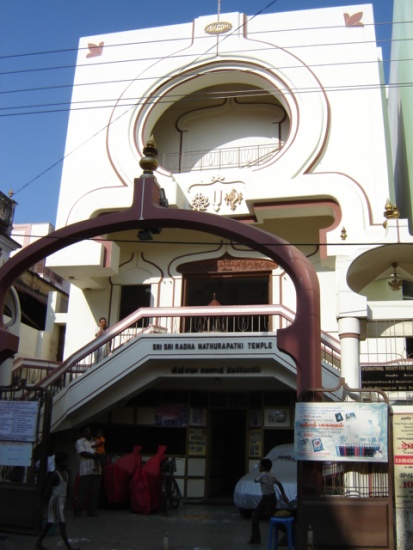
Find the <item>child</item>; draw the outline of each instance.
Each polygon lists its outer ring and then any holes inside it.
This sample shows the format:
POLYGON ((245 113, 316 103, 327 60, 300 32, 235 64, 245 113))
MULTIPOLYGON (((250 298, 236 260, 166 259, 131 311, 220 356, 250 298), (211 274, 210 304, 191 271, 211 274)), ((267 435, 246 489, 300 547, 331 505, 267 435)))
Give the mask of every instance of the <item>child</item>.
POLYGON ((256 483, 260 483, 262 497, 257 507, 254 511, 252 515, 251 536, 249 542, 251 544, 259 544, 261 540, 259 525, 259 521, 263 516, 272 517, 276 511, 277 503, 274 484, 278 486, 284 501, 289 504, 289 501, 283 487, 280 481, 271 473, 272 462, 269 458, 261 459, 259 467, 260 473, 254 480, 256 483))
POLYGON ((92 444, 92 448, 94 448, 96 453, 100 455, 99 459, 101 464, 101 466, 105 466, 107 463, 107 457, 105 449, 105 443, 106 441, 104 435, 104 431, 101 429, 96 432, 96 436, 94 439, 94 444, 92 444))
POLYGON ((61 536, 68 550, 79 550, 72 547, 68 539, 64 514, 64 510, 66 498, 68 491, 71 493, 71 487, 69 483, 69 476, 67 469, 68 454, 64 452, 57 452, 55 456, 55 463, 56 469, 50 477, 47 486, 45 495, 51 494, 48 506, 48 521, 44 527, 35 545, 35 550, 46 550, 42 543, 52 525, 58 522, 61 536))

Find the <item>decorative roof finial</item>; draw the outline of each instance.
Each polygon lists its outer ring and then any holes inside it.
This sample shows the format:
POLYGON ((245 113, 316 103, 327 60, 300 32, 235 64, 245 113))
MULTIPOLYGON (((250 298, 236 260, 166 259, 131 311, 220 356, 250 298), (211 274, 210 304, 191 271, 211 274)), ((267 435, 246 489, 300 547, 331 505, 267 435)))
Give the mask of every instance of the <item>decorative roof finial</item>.
POLYGON ((393 205, 390 201, 391 200, 387 199, 385 207, 384 217, 387 219, 397 219, 400 217, 400 213, 398 208, 397 205, 393 205))
POLYGON ((139 161, 140 166, 145 174, 149 175, 153 175, 153 172, 158 168, 159 164, 157 159, 158 151, 153 136, 151 136, 147 142, 146 146, 143 148, 143 152, 144 156, 139 161))

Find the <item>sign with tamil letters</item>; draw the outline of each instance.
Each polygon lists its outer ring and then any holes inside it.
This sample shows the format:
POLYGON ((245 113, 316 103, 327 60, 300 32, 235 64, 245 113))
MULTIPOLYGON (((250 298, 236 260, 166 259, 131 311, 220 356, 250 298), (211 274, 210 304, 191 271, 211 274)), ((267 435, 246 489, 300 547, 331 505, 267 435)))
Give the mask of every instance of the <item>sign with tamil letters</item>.
POLYGON ((324 403, 297 403, 295 418, 295 460, 329 461, 388 462, 388 407, 386 403, 330 402, 324 403))

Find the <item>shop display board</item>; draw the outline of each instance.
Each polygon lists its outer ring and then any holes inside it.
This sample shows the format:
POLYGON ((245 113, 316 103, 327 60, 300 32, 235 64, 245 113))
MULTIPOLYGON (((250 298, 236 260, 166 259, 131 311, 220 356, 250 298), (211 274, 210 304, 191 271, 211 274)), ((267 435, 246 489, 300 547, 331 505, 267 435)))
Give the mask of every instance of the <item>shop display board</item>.
POLYGON ((370 462, 388 462, 388 404, 382 403, 332 402, 326 403, 296 403, 294 444, 296 460, 370 462))

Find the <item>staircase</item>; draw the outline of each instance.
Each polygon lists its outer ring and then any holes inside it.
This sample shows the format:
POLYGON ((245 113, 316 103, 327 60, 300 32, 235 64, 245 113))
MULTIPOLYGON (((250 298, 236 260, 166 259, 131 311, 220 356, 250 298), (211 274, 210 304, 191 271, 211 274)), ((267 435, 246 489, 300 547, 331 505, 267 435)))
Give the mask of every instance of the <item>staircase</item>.
MULTIPOLYGON (((285 386, 295 388, 296 368, 290 357, 277 349, 276 331, 290 325, 293 321, 293 313, 280 305, 260 305, 256 306, 184 307, 180 308, 141 308, 108 329, 103 336, 90 342, 59 365, 28 359, 18 359, 13 369, 13 378, 15 382, 24 380, 29 384, 49 389, 53 396, 52 430, 61 430, 77 425, 102 411, 143 391, 158 380, 169 381, 184 377, 189 378, 194 385, 201 384, 204 378, 230 376, 232 383, 248 383, 252 376, 277 378, 285 386), (97 350, 102 347, 109 347, 110 354, 97 362, 97 350)), ((334 388, 340 375, 340 355, 337 343, 326 335, 322 336, 322 353, 323 385, 334 388)))

